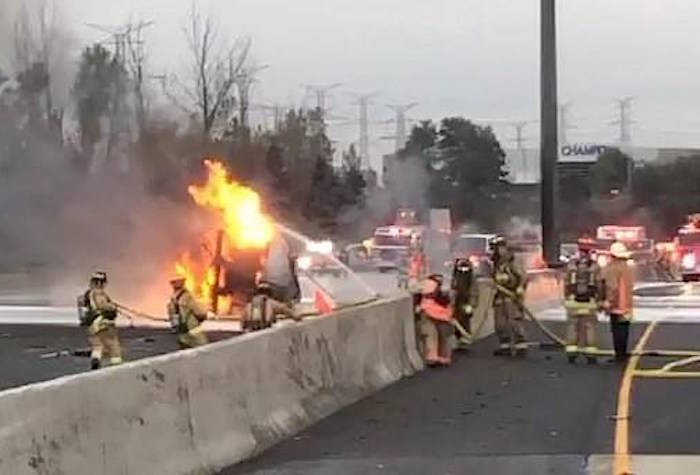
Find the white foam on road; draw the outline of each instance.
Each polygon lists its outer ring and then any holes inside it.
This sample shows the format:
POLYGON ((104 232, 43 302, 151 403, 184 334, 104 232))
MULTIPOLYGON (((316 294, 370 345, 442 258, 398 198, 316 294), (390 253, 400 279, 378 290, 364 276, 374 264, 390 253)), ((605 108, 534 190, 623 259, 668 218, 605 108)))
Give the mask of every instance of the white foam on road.
MULTIPOLYGON (((696 323, 700 322, 700 307, 684 307, 659 306, 655 307, 636 307, 634 311, 634 316, 633 321, 646 322, 661 321, 679 323, 696 323)), ((543 320, 550 321, 566 321, 566 315, 565 310, 562 306, 538 312, 537 316, 543 320)))

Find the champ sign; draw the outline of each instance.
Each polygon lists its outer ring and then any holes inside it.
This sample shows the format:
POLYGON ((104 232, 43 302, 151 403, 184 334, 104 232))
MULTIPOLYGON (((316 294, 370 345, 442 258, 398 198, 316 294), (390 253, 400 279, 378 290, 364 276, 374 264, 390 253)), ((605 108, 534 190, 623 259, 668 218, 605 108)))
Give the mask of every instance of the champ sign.
POLYGON ((597 144, 566 144, 560 147, 559 162, 566 163, 595 163, 600 155, 607 150, 608 146, 597 144))

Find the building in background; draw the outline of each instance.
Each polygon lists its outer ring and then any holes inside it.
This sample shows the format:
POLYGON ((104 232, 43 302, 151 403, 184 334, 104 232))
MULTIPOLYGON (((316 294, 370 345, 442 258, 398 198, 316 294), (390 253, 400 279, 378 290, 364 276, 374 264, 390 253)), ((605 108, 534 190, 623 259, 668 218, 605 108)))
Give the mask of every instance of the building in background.
MULTIPOLYGON (((608 148, 618 148, 633 159, 636 164, 650 163, 662 163, 671 161, 683 156, 700 156, 700 148, 691 148, 624 146, 609 143, 605 144, 593 143, 573 143, 560 146, 558 170, 561 176, 570 175, 587 175, 591 167, 597 163, 598 157, 608 148)), ((540 182, 540 159, 539 148, 522 148, 520 149, 505 149, 506 165, 508 172, 508 180, 515 184, 531 184, 540 182)))

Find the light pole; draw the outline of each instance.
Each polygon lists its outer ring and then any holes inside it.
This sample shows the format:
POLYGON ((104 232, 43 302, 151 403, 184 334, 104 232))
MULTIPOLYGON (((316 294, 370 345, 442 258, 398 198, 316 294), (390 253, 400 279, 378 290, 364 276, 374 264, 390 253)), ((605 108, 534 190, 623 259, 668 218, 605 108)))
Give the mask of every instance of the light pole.
POLYGON ((540 143, 541 191, 541 218, 544 259, 550 266, 555 265, 559 262, 560 247, 556 207, 558 188, 558 176, 557 172, 558 150, 557 130, 558 126, 556 44, 556 25, 555 0, 541 0, 540 32, 541 36, 540 65, 540 109, 541 131, 540 143))

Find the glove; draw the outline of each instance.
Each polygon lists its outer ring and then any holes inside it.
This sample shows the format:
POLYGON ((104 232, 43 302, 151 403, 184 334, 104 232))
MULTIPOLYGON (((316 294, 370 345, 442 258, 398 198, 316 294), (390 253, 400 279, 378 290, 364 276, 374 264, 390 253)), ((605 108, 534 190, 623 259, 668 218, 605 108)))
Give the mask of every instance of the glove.
POLYGON ((516 296, 520 299, 522 299, 524 295, 525 291, 524 288, 520 287, 518 287, 515 292, 516 296))

